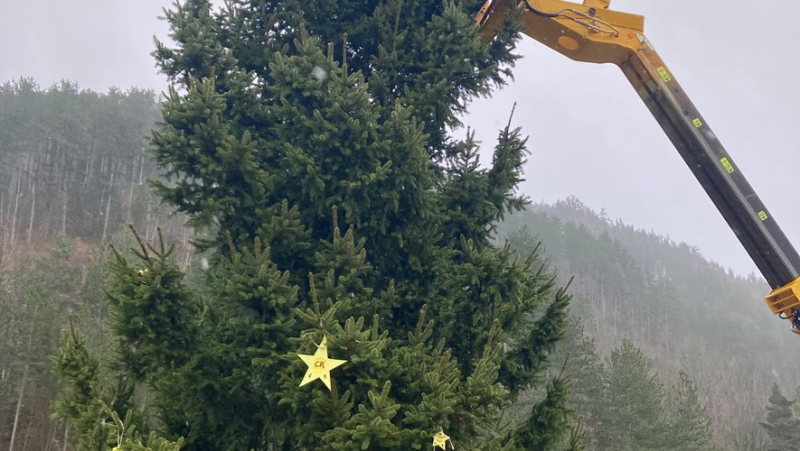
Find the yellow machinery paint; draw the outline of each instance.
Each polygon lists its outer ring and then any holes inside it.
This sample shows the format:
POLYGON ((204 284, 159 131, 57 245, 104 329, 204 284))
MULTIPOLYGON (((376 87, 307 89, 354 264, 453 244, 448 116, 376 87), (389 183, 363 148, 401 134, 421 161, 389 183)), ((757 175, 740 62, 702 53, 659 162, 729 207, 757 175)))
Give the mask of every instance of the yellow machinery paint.
MULTIPOLYGON (((557 0, 529 0, 520 2, 517 7, 526 10, 546 11, 548 15, 558 15, 551 17, 531 13, 523 14, 521 18, 526 27, 525 34, 576 61, 600 63, 621 63, 637 50, 642 43, 637 37, 644 30, 644 20, 642 16, 619 12, 607 9, 609 1, 587 0, 583 5, 557 0)), ((481 26, 487 36, 491 36, 512 5, 506 0, 491 0, 486 2, 475 20, 481 26)))
POLYGON ((711 129, 644 34, 644 18, 639 15, 610 10, 610 0, 586 0, 581 4, 558 0, 487 0, 474 20, 487 40, 492 39, 503 20, 514 9, 521 10, 520 19, 525 26, 525 34, 573 60, 594 63, 611 63, 620 67, 629 81, 663 129, 773 289, 765 299, 772 312, 792 322, 792 330, 800 334, 800 257, 711 129))
POLYGON ((775 289, 765 298, 768 305, 774 314, 778 315, 787 319, 791 319, 792 311, 800 308, 798 300, 800 297, 800 277, 792 282, 782 287, 775 289))

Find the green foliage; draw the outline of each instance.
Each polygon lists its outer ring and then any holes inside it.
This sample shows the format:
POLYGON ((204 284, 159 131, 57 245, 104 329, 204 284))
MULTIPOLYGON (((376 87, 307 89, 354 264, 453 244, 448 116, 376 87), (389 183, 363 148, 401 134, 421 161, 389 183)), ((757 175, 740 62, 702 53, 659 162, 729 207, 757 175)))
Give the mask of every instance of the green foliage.
POLYGON ((629 340, 624 340, 603 363, 595 350, 594 340, 586 336, 578 321, 567 340, 559 345, 560 351, 570 354, 570 363, 566 368, 574 382, 569 404, 581 419, 581 427, 576 430, 589 450, 685 450, 708 451, 716 448, 712 438, 710 418, 700 399, 700 392, 686 373, 680 372, 678 383, 674 386, 666 385, 652 369, 651 364, 640 349, 634 346, 629 340))
POLYGON ((624 340, 621 346, 612 352, 604 367, 603 377, 606 388, 603 394, 601 410, 598 414, 599 429, 598 434, 598 446, 602 449, 639 450, 658 449, 664 437, 660 434, 665 430, 664 423, 665 419, 664 402, 665 388, 653 371, 650 363, 640 349, 636 348, 629 340, 624 340))
POLYGON ((766 421, 762 425, 769 435, 769 441, 766 450, 771 451, 781 451, 800 450, 800 420, 792 413, 792 406, 797 402, 788 400, 783 394, 777 383, 774 383, 767 407, 766 421))
POLYGON ((74 245, 71 239, 62 234, 56 236, 50 249, 50 252, 53 257, 60 260, 68 260, 72 254, 74 249, 74 245))
MULTIPOLYGON (((73 325, 70 318, 70 327, 63 334, 60 346, 52 359, 55 373, 61 383, 61 387, 53 405, 54 415, 57 419, 65 421, 77 438, 76 446, 80 449, 93 450, 106 450, 115 445, 121 449, 163 451, 179 449, 182 439, 174 443, 159 437, 153 432, 143 435, 137 434, 134 422, 141 422, 141 413, 131 410, 135 395, 134 386, 124 373, 102 375, 100 361, 90 353, 86 340, 73 325), (123 422, 117 414, 120 411, 127 411, 128 415, 123 422)), ((90 323, 92 318, 82 317, 90 323)), ((137 371, 127 371, 129 375, 137 371)))
POLYGON ((54 370, 62 384, 60 391, 54 403, 54 411, 56 418, 66 421, 73 431, 78 431, 78 448, 89 450, 103 450, 110 437, 110 433, 103 425, 104 414, 102 407, 103 403, 99 386, 99 364, 97 360, 90 356, 85 346, 85 340, 73 329, 64 332, 61 345, 53 358, 54 364, 54 370))
POLYGON ((489 170, 480 168, 478 143, 474 141, 474 134, 468 133, 466 140, 455 144, 451 150, 452 156, 448 160, 449 164, 443 169, 446 182, 443 187, 442 195, 448 214, 444 227, 446 239, 455 240, 462 236, 481 244, 487 243, 495 229, 493 223, 503 218, 505 212, 513 212, 521 209, 528 200, 523 196, 515 196, 513 191, 522 180, 522 167, 527 151, 525 145, 527 140, 520 138, 520 129, 512 130, 509 125, 501 132, 495 149, 493 165, 489 170), (485 198, 484 202, 474 202, 475 198, 485 198))
POLYGON ((668 449, 691 451, 705 451, 713 449, 713 443, 711 433, 711 421, 706 410, 700 402, 699 391, 686 373, 680 372, 678 385, 672 389, 671 397, 668 401, 670 416, 668 420, 669 434, 665 437, 664 446, 668 449))
MULTIPOLYGON (((498 432, 504 414, 521 390, 541 385, 551 350, 564 335, 570 296, 558 288, 536 254, 520 259, 509 247, 496 249, 489 241, 496 221, 526 202, 515 192, 526 152, 525 139, 511 126, 501 129, 490 168, 477 166, 478 145, 470 138, 461 143, 447 135, 472 96, 486 95, 507 76, 521 25, 509 17, 496 40, 485 44, 472 23, 479 1, 270 2, 234 0, 214 14, 208 0, 189 0, 166 12, 176 49, 159 42, 155 54, 160 68, 175 84, 163 106, 163 124, 153 133, 153 156, 166 177, 153 183, 160 197, 212 237, 198 244, 216 252, 215 264, 204 273, 201 287, 190 286, 162 242, 155 249, 140 242, 134 258, 115 255, 106 289, 119 346, 111 367, 153 397, 131 426, 151 426, 164 438, 175 441, 184 436, 186 449, 370 449, 401 450, 429 448, 434 433, 443 429, 462 450, 527 450, 514 439, 514 429, 498 432), (294 354, 312 354, 324 338, 331 358, 348 361, 333 371, 330 392, 318 382, 298 387, 307 365, 294 354)), ((569 441, 566 379, 554 380, 526 430, 544 442, 569 441)))
MULTIPOLYGON (((24 441, 20 432, 29 428, 34 429, 49 422, 49 407, 57 389, 57 383, 51 371, 49 356, 55 352, 58 346, 60 328, 63 323, 62 311, 74 301, 74 294, 80 279, 80 271, 69 267, 65 260, 49 256, 29 256, 0 271, 0 311, 4 312, 0 326, 0 403, 0 438, 3 443, 10 443, 11 430, 16 421, 17 429, 15 449, 24 441)), ((45 446, 47 437, 35 437, 28 441, 30 447, 45 446)))
MULTIPOLYGON (((642 230, 593 211, 576 199, 570 198, 551 205, 534 205, 525 212, 513 215, 498 226, 501 238, 506 236, 523 255, 542 241, 542 255, 562 281, 574 276, 572 314, 581 318, 587 335, 592 337, 597 354, 606 355, 627 336, 644 349, 665 378, 678 384, 680 370, 692 375, 703 404, 714 421, 712 425, 715 445, 723 449, 747 450, 764 448, 766 433, 762 427, 764 399, 769 395, 769 386, 752 382, 777 379, 784 386, 797 386, 800 363, 795 359, 787 359, 784 350, 795 345, 795 338, 786 332, 786 325, 777 319, 758 301, 770 290, 763 280, 753 275, 741 277, 704 258, 697 249, 685 243, 677 243, 652 231, 642 230)), ((587 443, 590 449, 596 427, 591 416, 591 409, 578 406, 582 399, 594 399, 597 389, 588 390, 588 397, 580 393, 586 384, 575 381, 573 403, 587 428, 587 443)), ((578 357, 580 344, 574 341, 559 352, 569 352, 572 361, 578 357)), ((577 368, 570 368, 574 378, 577 368)))
POLYGON ((131 266, 123 255, 115 252, 115 259, 110 265, 112 275, 106 293, 114 314, 114 333, 126 339, 120 345, 121 361, 136 379, 143 379, 148 372, 156 377, 161 370, 168 372, 185 364, 193 353, 197 330, 194 320, 200 308, 183 284, 184 274, 171 259, 172 248, 165 250, 162 238, 159 250, 141 244, 141 253, 135 251, 144 264, 137 267, 131 266), (149 253, 154 253, 156 257, 150 258, 149 253))
POLYGON ((116 444, 111 451, 180 451, 184 440, 181 438, 174 442, 157 436, 153 431, 143 440, 137 432, 136 427, 132 422, 130 412, 123 421, 116 412, 112 410, 103 403, 102 408, 103 412, 111 419, 108 429, 110 436, 116 438, 116 444))
MULTIPOLYGON (((714 262, 706 261, 696 248, 686 243, 679 243, 651 231, 638 229, 619 220, 613 221, 590 209, 573 197, 550 205, 534 205, 525 212, 513 215, 501 225, 501 235, 512 236, 515 230, 527 227, 533 241, 542 241, 544 248, 543 255, 550 260, 553 269, 563 280, 575 276, 576 299, 589 301, 581 315, 587 325, 604 324, 603 331, 595 328, 591 332, 599 339, 611 338, 617 330, 635 334, 637 339, 664 350, 667 346, 690 349, 697 341, 709 343, 709 353, 721 355, 751 355, 753 368, 775 368, 780 374, 797 374, 797 365, 782 358, 778 350, 793 343, 792 336, 786 334, 762 304, 752 301, 763 297, 770 289, 761 279, 753 275, 746 277, 736 276, 714 262)), ((786 384, 797 384, 793 379, 786 384)))
POLYGON ((589 445, 589 449, 594 449, 595 434, 600 428, 598 414, 602 409, 601 404, 605 387, 603 380, 604 367, 602 359, 598 354, 594 339, 586 334, 582 322, 576 317, 571 317, 568 333, 565 339, 557 345, 557 350, 552 360, 563 359, 567 361, 566 372, 569 376, 571 381, 569 405, 579 419, 581 427, 576 429, 575 434, 581 434, 583 443, 589 445))
POLYGON ((535 406, 526 424, 515 433, 515 441, 526 449, 547 450, 555 450, 564 443, 569 436, 568 432, 571 426, 570 411, 567 406, 571 383, 570 378, 564 374, 548 382, 545 399, 535 406))

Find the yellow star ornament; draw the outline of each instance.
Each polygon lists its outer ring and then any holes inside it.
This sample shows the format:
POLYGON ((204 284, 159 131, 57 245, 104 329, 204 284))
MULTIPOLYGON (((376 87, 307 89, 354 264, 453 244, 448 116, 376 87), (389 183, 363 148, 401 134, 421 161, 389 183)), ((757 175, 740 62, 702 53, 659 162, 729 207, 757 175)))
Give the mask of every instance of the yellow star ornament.
POLYGON ((440 430, 440 431, 436 433, 433 437, 433 449, 435 450, 438 448, 436 447, 446 450, 448 441, 450 443, 451 449, 456 450, 449 436, 447 436, 444 432, 440 430))
POLYGON ((331 389, 330 380, 330 371, 338 367, 347 362, 347 360, 328 359, 327 346, 327 340, 324 336, 322 341, 314 355, 310 355, 296 354, 307 364, 308 368, 302 381, 299 386, 303 386, 317 379, 321 380, 329 390, 331 389))

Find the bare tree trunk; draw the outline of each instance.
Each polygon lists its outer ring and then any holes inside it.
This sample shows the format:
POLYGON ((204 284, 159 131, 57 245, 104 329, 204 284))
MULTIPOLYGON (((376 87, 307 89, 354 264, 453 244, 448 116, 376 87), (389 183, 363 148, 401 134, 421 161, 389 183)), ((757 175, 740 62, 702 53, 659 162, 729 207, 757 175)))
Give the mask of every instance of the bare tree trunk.
POLYGON ((31 424, 29 423, 26 429, 25 437, 23 441, 22 449, 27 451, 28 447, 28 441, 30 436, 31 424))
POLYGON ((9 447, 9 451, 13 451, 14 449, 17 427, 18 427, 24 393, 29 369, 29 365, 26 363, 25 367, 23 372, 21 385, 19 393, 18 400, 16 407, 16 411, 13 425, 9 447))
POLYGON ((665 322, 666 346, 668 356, 670 354, 669 335, 669 322, 668 311, 665 311, 665 322))
MULTIPOLYGON (((7 234, 6 233, 4 209, 5 205, 5 197, 3 192, 0 192, 0 246, 4 246, 6 243, 7 234)), ((0 258, 0 264, 2 264, 2 258, 0 258)))
POLYGON ((32 239, 32 234, 34 222, 35 209, 36 205, 36 185, 35 180, 32 186, 32 200, 30 217, 29 224, 27 240, 27 243, 30 244, 32 239))
MULTIPOLYGON (((23 372, 19 394, 12 431, 9 447, 9 451, 13 451, 17 427, 18 427, 21 410, 29 369, 29 362, 26 361, 23 372)), ((34 308, 31 320, 31 326, 29 334, 26 354, 25 355, 27 359, 31 354, 32 342, 34 331, 34 325, 36 321, 38 309, 38 304, 34 308)))
POLYGON ((9 195, 10 194, 14 191, 14 188, 17 183, 16 178, 14 173, 14 169, 12 169, 12 173, 10 179, 10 181, 8 191, 9 195))
POLYGON ((604 291, 601 298, 601 318, 603 323, 607 322, 606 321, 606 309, 607 297, 604 291))
POLYGON ((159 227, 159 224, 160 216, 157 215, 155 218, 155 223, 151 230, 151 232, 152 236, 148 237, 148 240, 154 240, 159 227))
POLYGON ((150 234, 151 220, 151 212, 152 204, 151 199, 148 194, 147 206, 145 224, 145 237, 149 238, 150 234))
POLYGON ((56 435, 58 431, 59 424, 55 421, 50 421, 50 429, 47 435, 47 439, 45 442, 45 447, 42 451, 50 451, 55 445, 56 447, 58 443, 56 435))
POLYGON ((101 243, 105 241, 107 234, 109 220, 111 200, 113 192, 114 173, 112 173, 111 177, 110 186, 106 208, 105 214, 103 231, 102 236, 101 243))
POLYGON ((63 189, 63 201, 62 210, 61 233, 62 235, 66 236, 66 220, 67 216, 68 198, 68 193, 66 184, 66 180, 63 189))
POLYGON ((62 451, 67 451, 68 441, 69 424, 65 424, 65 429, 64 434, 62 451))
POLYGON ((134 198, 135 179, 136 165, 136 155, 134 155, 131 169, 130 182, 130 190, 127 209, 127 221, 132 223, 132 206, 134 198))
POLYGON ((14 209, 12 217, 12 224, 10 242, 12 246, 16 244, 16 231, 17 217, 21 192, 22 165, 19 166, 16 188, 15 192, 16 192, 14 209))
POLYGON ((91 168, 94 157, 94 149, 92 149, 92 153, 89 160, 87 161, 86 166, 86 170, 84 176, 83 184, 88 185, 90 179, 91 173, 91 168))
POLYGON ((16 243, 17 221, 17 215, 21 193, 17 192, 15 203, 14 210, 12 217, 12 223, 11 232, 10 243, 13 247, 16 243))
MULTIPOLYGON (((24 393, 26 385, 29 368, 29 363, 26 362, 23 373, 15 415, 9 447, 9 451, 13 451, 14 447, 16 432, 18 426, 22 403, 24 397, 24 393)), ((33 317, 31 321, 31 326, 27 348, 26 357, 30 356, 31 352, 34 329, 34 323, 35 325, 38 310, 38 306, 34 307, 33 317)))
POLYGON ((145 149, 143 148, 142 148, 142 155, 143 155, 140 160, 141 164, 140 163, 139 173, 139 177, 138 184, 141 185, 143 184, 143 171, 145 160, 145 156, 144 158, 145 153, 145 149))

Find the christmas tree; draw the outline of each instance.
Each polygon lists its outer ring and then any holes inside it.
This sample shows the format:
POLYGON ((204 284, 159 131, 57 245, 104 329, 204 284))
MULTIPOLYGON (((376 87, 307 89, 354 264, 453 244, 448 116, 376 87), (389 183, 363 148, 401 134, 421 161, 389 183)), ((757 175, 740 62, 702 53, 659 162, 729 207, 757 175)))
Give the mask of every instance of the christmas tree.
MULTIPOLYGON (((527 141, 510 124, 500 131, 490 166, 479 165, 479 145, 470 135, 461 141, 449 135, 471 98, 490 94, 510 73, 520 27, 512 13, 492 43, 482 41, 472 21, 479 1, 291 1, 233 0, 214 13, 208 0, 189 0, 166 12, 176 47, 159 42, 154 56, 173 85, 163 106, 164 123, 153 133, 154 156, 165 177, 154 184, 162 199, 190 217, 192 225, 208 237, 197 244, 215 255, 201 288, 190 287, 165 243, 141 243, 134 259, 117 254, 107 288, 119 350, 111 368, 150 400, 144 410, 128 415, 143 444, 151 432, 168 447, 172 441, 192 450, 413 449, 515 450, 566 442, 578 450, 580 439, 572 438, 567 406, 568 375, 547 382, 542 374, 553 346, 564 334, 569 298, 537 258, 492 245, 494 223, 527 201, 514 190, 521 180, 527 141), (523 390, 542 386, 547 394, 525 422, 509 423, 504 414, 523 390)), ((96 413, 95 418, 115 423, 130 403, 98 412, 99 392, 74 389, 76 402, 96 413)), ((62 415, 88 435, 85 409, 62 415)), ((83 368, 63 377, 66 388, 93 374, 83 368)))

